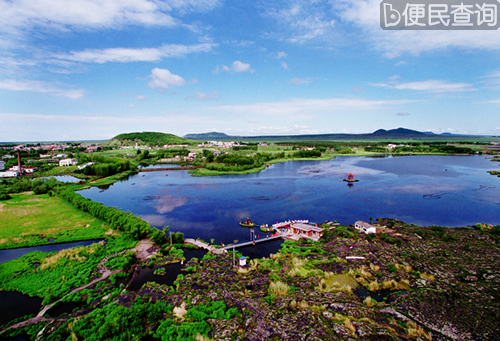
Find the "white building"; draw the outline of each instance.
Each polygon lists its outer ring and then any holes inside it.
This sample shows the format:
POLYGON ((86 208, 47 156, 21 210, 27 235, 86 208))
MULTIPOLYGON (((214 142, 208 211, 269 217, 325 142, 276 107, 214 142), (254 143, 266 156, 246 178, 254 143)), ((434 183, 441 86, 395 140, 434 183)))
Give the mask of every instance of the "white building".
POLYGON ((4 161, 0 161, 0 170, 4 170, 5 164, 5 162, 4 161))
POLYGON ((359 230, 360 234, 362 232, 366 234, 374 233, 375 235, 377 232, 376 227, 370 224, 363 221, 356 221, 355 224, 355 228, 359 230))
POLYGON ((59 166, 67 166, 76 165, 77 163, 76 159, 63 159, 59 161, 59 166))
POLYGON ((16 171, 6 171, 4 172, 0 172, 0 178, 5 178, 18 177, 19 175, 20 174, 16 171))

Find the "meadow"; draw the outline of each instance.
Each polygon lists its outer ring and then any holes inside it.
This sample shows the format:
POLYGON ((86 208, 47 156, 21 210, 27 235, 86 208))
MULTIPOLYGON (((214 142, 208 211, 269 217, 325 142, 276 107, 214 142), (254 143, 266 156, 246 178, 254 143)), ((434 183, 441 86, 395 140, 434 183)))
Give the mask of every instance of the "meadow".
POLYGON ((87 213, 83 212, 59 197, 50 196, 47 194, 35 195, 32 191, 15 194, 11 194, 12 199, 0 203, 0 237, 0 249, 40 245, 47 244, 50 237, 59 242, 65 242, 101 238, 108 234, 114 233, 106 222, 95 218, 87 213))

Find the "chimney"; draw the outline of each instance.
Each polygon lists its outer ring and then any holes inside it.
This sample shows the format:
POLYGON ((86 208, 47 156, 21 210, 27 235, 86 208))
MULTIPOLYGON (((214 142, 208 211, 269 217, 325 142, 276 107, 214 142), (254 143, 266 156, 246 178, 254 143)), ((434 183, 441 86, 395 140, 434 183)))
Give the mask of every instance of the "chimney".
POLYGON ((18 171, 21 176, 22 173, 21 168, 20 153, 21 152, 17 151, 18 163, 18 171))

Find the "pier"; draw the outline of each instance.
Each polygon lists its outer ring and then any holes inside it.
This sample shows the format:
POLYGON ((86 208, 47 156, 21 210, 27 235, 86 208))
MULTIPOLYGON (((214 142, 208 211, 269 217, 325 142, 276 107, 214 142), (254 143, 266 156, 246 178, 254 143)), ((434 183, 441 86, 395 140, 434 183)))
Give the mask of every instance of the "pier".
POLYGON ((240 242, 236 244, 230 244, 222 248, 224 250, 230 250, 234 248, 237 248, 250 245, 255 245, 255 244, 268 241, 278 239, 285 237, 288 233, 282 233, 280 234, 276 234, 269 237, 256 239, 252 241, 248 241, 240 242))

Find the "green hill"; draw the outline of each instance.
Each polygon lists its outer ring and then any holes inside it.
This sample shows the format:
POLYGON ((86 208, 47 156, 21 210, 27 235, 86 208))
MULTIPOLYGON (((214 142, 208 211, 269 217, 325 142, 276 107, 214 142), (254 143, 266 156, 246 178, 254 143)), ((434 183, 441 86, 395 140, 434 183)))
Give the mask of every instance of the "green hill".
POLYGON ((129 133, 120 134, 111 139, 109 145, 131 146, 135 144, 137 140, 138 145, 157 145, 162 146, 168 144, 190 144, 190 145, 198 143, 197 141, 190 140, 171 134, 156 132, 135 132, 129 133))

